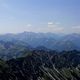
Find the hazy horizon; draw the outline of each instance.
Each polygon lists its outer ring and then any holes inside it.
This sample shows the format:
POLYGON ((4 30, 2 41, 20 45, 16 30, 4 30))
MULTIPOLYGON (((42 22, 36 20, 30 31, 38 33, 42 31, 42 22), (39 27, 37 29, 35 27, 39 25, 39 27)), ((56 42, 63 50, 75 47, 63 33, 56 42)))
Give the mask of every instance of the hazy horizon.
POLYGON ((12 32, 0 33, 0 36, 5 35, 15 35, 20 34, 27 33, 40 34, 52 34, 60 36, 59 35, 61 36, 70 35, 80 35, 80 33, 75 33, 77 32, 71 33, 60 33, 48 32, 35 32, 27 31, 24 31, 20 32, 15 32, 17 33, 12 32))
POLYGON ((66 1, 62 0, 33 0, 35 1, 31 0, 0 0, 0 34, 13 33, 20 33, 25 31, 30 32, 38 32, 36 33, 40 32, 45 33, 49 32, 58 34, 61 33, 65 34, 80 33, 80 0, 64 0, 66 1))

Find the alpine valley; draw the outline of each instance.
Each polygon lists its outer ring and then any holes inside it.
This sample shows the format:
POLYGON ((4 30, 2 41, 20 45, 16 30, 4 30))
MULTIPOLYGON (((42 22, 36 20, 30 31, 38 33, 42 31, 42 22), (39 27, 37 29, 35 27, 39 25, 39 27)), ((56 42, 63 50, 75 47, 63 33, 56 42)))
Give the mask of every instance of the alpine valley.
POLYGON ((71 34, 66 34, 68 35, 63 34, 45 33, 40 33, 28 32, 24 32, 22 33, 14 34, 10 34, 0 35, 0 80, 80 80, 80 34, 75 33, 71 34))

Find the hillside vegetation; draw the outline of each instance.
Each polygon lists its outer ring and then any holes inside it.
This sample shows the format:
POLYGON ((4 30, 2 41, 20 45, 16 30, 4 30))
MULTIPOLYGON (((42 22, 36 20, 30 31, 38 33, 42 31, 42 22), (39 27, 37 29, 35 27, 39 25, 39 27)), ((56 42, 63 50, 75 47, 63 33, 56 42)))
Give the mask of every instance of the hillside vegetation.
POLYGON ((60 53, 58 53, 55 51, 50 51, 38 50, 34 50, 32 51, 28 54, 29 53, 24 52, 23 57, 18 58, 9 60, 7 61, 0 60, 0 80, 79 80, 80 78, 80 52, 75 50, 73 51, 64 51, 60 53))

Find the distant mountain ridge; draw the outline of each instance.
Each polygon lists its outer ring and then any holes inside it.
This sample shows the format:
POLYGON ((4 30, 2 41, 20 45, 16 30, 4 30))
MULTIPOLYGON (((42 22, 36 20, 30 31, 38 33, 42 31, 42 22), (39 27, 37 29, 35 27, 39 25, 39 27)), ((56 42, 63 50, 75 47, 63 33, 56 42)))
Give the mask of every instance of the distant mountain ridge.
POLYGON ((25 43, 25 46, 27 44, 34 48, 39 48, 37 47, 42 46, 49 49, 54 50, 60 51, 65 50, 67 51, 72 50, 80 50, 80 43, 79 45, 80 41, 80 34, 72 33, 74 34, 63 35, 51 33, 41 33, 27 32, 22 32, 24 33, 14 34, 10 34, 0 35, 0 41, 10 42, 11 40, 11 42, 20 41, 25 43))

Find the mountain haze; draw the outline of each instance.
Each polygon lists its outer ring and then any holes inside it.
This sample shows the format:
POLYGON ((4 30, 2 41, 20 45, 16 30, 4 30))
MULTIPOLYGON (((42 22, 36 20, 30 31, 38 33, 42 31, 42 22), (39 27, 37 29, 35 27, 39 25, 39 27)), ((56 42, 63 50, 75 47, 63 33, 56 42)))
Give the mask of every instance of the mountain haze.
POLYGON ((17 34, 12 34, 0 35, 0 41, 8 42, 12 41, 10 42, 14 42, 19 41, 25 44, 26 45, 28 45, 34 48, 41 46, 45 47, 52 50, 60 50, 58 51, 67 50, 65 51, 72 50, 80 50, 80 44, 79 46, 80 40, 80 34, 76 34, 72 33, 74 34, 63 35, 51 33, 40 33, 28 32, 25 32, 17 34))

